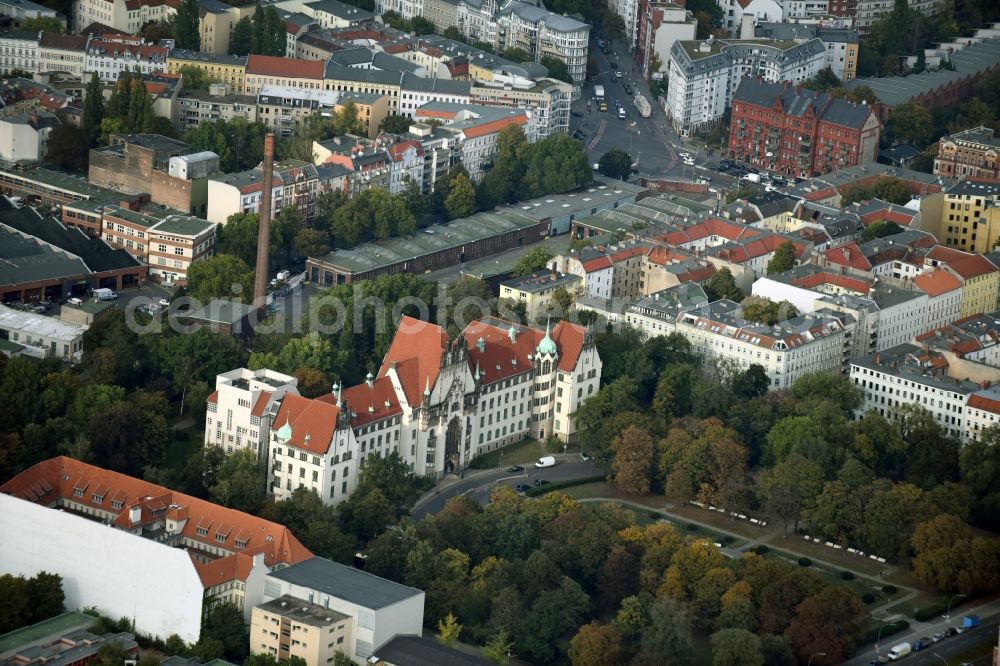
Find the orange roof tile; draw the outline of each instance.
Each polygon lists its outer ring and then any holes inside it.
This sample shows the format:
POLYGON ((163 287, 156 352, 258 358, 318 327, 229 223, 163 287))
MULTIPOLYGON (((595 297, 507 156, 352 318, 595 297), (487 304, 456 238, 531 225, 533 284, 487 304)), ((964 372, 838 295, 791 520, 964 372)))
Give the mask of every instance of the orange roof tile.
POLYGON ((952 291, 961 289, 962 285, 961 281, 946 270, 935 270, 923 273, 913 278, 913 283, 922 291, 933 297, 952 291))
POLYGON ((237 510, 224 507, 139 479, 91 465, 65 456, 59 456, 38 463, 0 486, 0 491, 30 502, 51 506, 61 497, 94 509, 115 514, 114 524, 126 528, 149 524, 173 514, 177 519, 187 518, 180 532, 185 539, 213 548, 237 551, 236 534, 245 545, 238 551, 250 556, 263 552, 265 564, 269 567, 279 564, 291 565, 313 556, 285 526, 237 510), (134 525, 129 517, 131 508, 140 509, 140 522, 134 525), (105 494, 96 500, 88 489, 100 488, 105 494), (76 488, 84 491, 82 496, 75 493, 76 488), (225 537, 220 541, 216 537, 217 532, 225 537), (204 528, 205 534, 198 533, 199 527, 204 528))
POLYGON ((992 273, 999 269, 983 255, 968 253, 938 245, 928 252, 927 257, 944 263, 966 280, 992 273))
POLYGON ((218 401, 218 396, 219 394, 218 389, 211 394, 210 395, 207 400, 212 403, 217 403, 218 401))
POLYGON ((871 271, 872 265, 859 248, 855 240, 849 243, 828 249, 823 253, 829 262, 837 265, 853 267, 860 270, 871 271))
POLYGON ((272 396, 270 392, 264 392, 261 393, 251 412, 253 416, 262 416, 272 396))
POLYGON ((287 424, 291 426, 292 434, 288 444, 298 449, 325 456, 331 444, 336 429, 339 410, 335 405, 324 401, 288 394, 283 400, 274 421, 274 428, 280 428, 287 424))
POLYGON ((404 315, 400 320, 392 342, 383 360, 378 376, 383 377, 394 364, 407 401, 411 407, 421 403, 423 392, 427 383, 433 388, 439 373, 441 356, 448 346, 448 336, 442 327, 404 315))
POLYGON ((475 138, 498 132, 511 124, 522 125, 527 125, 527 117, 523 114, 519 114, 507 118, 503 118, 483 123, 464 129, 463 132, 467 139, 475 138))
POLYGON ((1000 414, 1000 402, 980 395, 973 394, 969 397, 968 404, 969 407, 1000 414))
POLYGON ((413 147, 416 151, 417 156, 424 156, 424 151, 422 146, 418 141, 411 139, 399 142, 398 142, 387 147, 387 151, 392 159, 392 160, 397 162, 403 159, 404 154, 408 148, 413 147))
POLYGON ((610 258, 606 256, 601 256, 582 262, 582 266, 585 272, 589 273, 609 268, 612 266, 612 262, 610 258))
POLYGON ((251 573, 253 566, 253 557, 240 552, 206 563, 199 562, 192 556, 192 561, 205 589, 218 586, 236 580, 245 582, 251 573))
POLYGON ((248 75, 280 76, 292 78, 323 79, 325 71, 325 62, 321 60, 302 60, 273 56, 250 54, 245 68, 248 75))
MULTIPOLYGON (((344 389, 342 393, 343 402, 352 412, 351 423, 353 427, 358 427, 390 417, 402 414, 402 408, 391 381, 388 377, 382 376, 374 380, 371 388, 365 383, 344 389)), ((326 394, 317 399, 335 404, 337 398, 331 394, 326 394)))

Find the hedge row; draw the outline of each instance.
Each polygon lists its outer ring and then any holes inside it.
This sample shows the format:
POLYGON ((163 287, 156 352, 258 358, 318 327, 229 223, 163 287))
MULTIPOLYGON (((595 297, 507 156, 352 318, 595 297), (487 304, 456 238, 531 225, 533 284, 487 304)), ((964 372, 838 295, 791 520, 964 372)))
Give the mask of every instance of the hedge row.
POLYGON ((530 497, 536 497, 548 492, 590 483, 607 481, 606 476, 603 474, 554 482, 541 486, 537 486, 525 491, 525 496, 530 497))
POLYGON ((931 605, 916 609, 914 613, 915 619, 919 621, 927 621, 944 615, 948 610, 948 606, 942 603, 931 605))
POLYGON ((901 632, 909 628, 910 626, 909 622, 905 620, 899 620, 886 624, 881 627, 876 627, 872 630, 868 631, 863 642, 873 642, 901 632))

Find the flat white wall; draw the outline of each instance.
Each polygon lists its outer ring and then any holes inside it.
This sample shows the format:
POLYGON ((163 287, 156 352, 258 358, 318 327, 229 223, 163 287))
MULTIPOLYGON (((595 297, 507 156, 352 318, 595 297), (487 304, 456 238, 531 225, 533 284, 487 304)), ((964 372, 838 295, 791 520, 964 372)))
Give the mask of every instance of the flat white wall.
POLYGON ((0 495, 0 532, 3 536, 4 554, 0 561, 0 572, 30 577, 43 570, 62 575, 66 607, 71 610, 94 606, 111 618, 134 618, 137 631, 163 638, 175 633, 187 642, 196 642, 199 637, 204 589, 189 555, 182 549, 172 548, 77 515, 42 506, 6 495, 0 495))
POLYGON ((755 281, 752 286, 752 296, 766 298, 775 302, 786 300, 792 304, 801 314, 812 313, 816 307, 816 301, 822 294, 764 277, 755 281))

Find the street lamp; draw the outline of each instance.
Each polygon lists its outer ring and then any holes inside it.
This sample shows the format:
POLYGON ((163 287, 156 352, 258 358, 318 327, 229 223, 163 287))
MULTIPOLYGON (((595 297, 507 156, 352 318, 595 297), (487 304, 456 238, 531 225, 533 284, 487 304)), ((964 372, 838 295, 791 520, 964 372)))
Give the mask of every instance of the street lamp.
POLYGON ((880 657, 880 653, 879 644, 881 631, 888 625, 881 625, 878 630, 875 644, 876 656, 878 658, 880 657))
POLYGON ((946 619, 948 627, 950 628, 950 609, 952 604, 955 599, 967 596, 966 594, 957 594, 952 596, 949 600, 946 613, 944 617, 946 619))
POLYGON ((811 666, 813 658, 817 656, 819 656, 823 657, 827 656, 827 653, 823 652, 818 652, 811 655, 808 661, 807 666, 811 666))

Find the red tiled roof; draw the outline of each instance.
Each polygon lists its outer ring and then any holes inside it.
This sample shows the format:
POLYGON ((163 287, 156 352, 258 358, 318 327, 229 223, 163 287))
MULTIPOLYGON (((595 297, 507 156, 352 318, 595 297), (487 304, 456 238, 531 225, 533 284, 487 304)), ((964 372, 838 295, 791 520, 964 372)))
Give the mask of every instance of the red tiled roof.
POLYGON ((218 401, 218 393, 219 395, 218 389, 211 394, 210 395, 207 400, 212 403, 217 403, 218 401))
POLYGON ((612 265, 612 261, 606 256, 600 256, 586 261, 581 264, 585 272, 589 273, 610 268, 612 265))
POLYGON ((302 60, 273 56, 251 54, 248 58, 246 69, 246 74, 308 79, 323 79, 325 71, 325 62, 321 60, 302 60))
POLYGON ((400 320, 392 342, 383 360, 378 376, 383 377, 394 364, 398 376, 407 401, 411 407, 421 403, 424 389, 428 382, 433 390, 439 373, 441 356, 448 346, 448 336, 442 327, 404 315, 400 320))
POLYGON ((926 293, 931 297, 938 296, 947 292, 961 289, 962 285, 961 281, 946 270, 934 270, 920 274, 913 278, 913 283, 922 291, 926 293))
MULTIPOLYGON (((500 320, 491 320, 501 324, 496 326, 485 319, 469 324, 463 332, 466 342, 470 369, 474 372, 478 366, 483 373, 481 381, 491 383, 532 370, 533 364, 528 355, 534 356, 538 346, 546 333, 542 330, 500 320), (478 341, 482 337, 484 344, 483 351, 479 352, 478 341), (510 337, 510 327, 515 329, 514 341, 510 337)), ((582 349, 586 332, 584 327, 563 321, 552 327, 551 336, 559 351, 559 369, 565 372, 574 371, 582 349)))
POLYGON ((969 407, 1000 414, 1000 402, 983 396, 973 394, 969 397, 968 404, 969 407))
POLYGON ((997 271, 997 267, 981 254, 968 253, 938 245, 928 252, 927 258, 945 263, 961 277, 966 280, 982 276, 997 271))
POLYGON ((262 416, 271 397, 271 393, 267 392, 262 392, 252 410, 252 416, 262 416))
POLYGON ((240 552, 226 557, 206 563, 200 562, 192 557, 192 561, 201 579, 203 585, 206 589, 236 580, 245 582, 253 567, 253 557, 240 552))
POLYGON ((0 491, 30 502, 52 506, 59 497, 81 505, 117 514, 113 521, 117 525, 129 528, 159 520, 172 513, 179 518, 189 516, 180 533, 187 539, 202 544, 209 548, 223 548, 235 552, 237 537, 247 545, 238 552, 251 556, 262 552, 268 568, 281 563, 291 565, 313 556, 285 526, 237 510, 224 507, 139 479, 91 465, 65 456, 58 456, 36 464, 0 486, 0 491), (139 508, 141 517, 138 524, 131 523, 130 512, 131 508, 139 508), (105 493, 98 502, 93 497, 94 488, 105 493), (208 531, 203 536, 197 532, 199 526, 208 531), (112 501, 121 503, 121 509, 111 506, 112 501), (77 496, 73 489, 82 489, 83 495, 77 496), (166 510, 154 516, 153 510, 166 510), (220 542, 215 534, 225 535, 220 542))
POLYGON ((498 132, 511 124, 522 125, 527 125, 527 117, 523 114, 519 114, 483 123, 464 129, 463 132, 467 139, 475 138, 498 132))
POLYGON ((422 146, 418 141, 411 139, 403 141, 398 142, 387 147, 387 151, 392 159, 392 160, 397 162, 402 160, 405 152, 408 148, 413 147, 416 151, 416 155, 421 157, 425 154, 422 146))
POLYGON ((292 434, 288 444, 298 449, 325 456, 331 444, 336 429, 339 410, 335 405, 325 401, 306 398, 296 395, 288 394, 284 398, 273 423, 273 428, 280 428, 287 424, 291 426, 292 434))
POLYGON ((858 247, 857 243, 853 241, 844 245, 828 249, 823 253, 829 262, 835 264, 843 266, 847 266, 861 270, 869 271, 872 269, 872 265, 858 247))
POLYGON ((824 284, 829 284, 861 294, 867 294, 869 289, 869 283, 864 280, 843 275, 826 272, 818 272, 792 281, 793 286, 809 289, 824 284))
POLYGON ((808 201, 819 201, 833 197, 837 194, 837 190, 833 187, 829 187, 813 192, 809 192, 804 195, 803 198, 808 201))
MULTIPOLYGON (((343 401, 352 413, 351 423, 353 427, 358 427, 390 417, 402 414, 402 409, 390 378, 384 376, 374 379, 371 389, 366 383, 344 389, 342 393, 343 401)), ((330 393, 318 398, 325 402, 336 403, 336 397, 330 393)))

